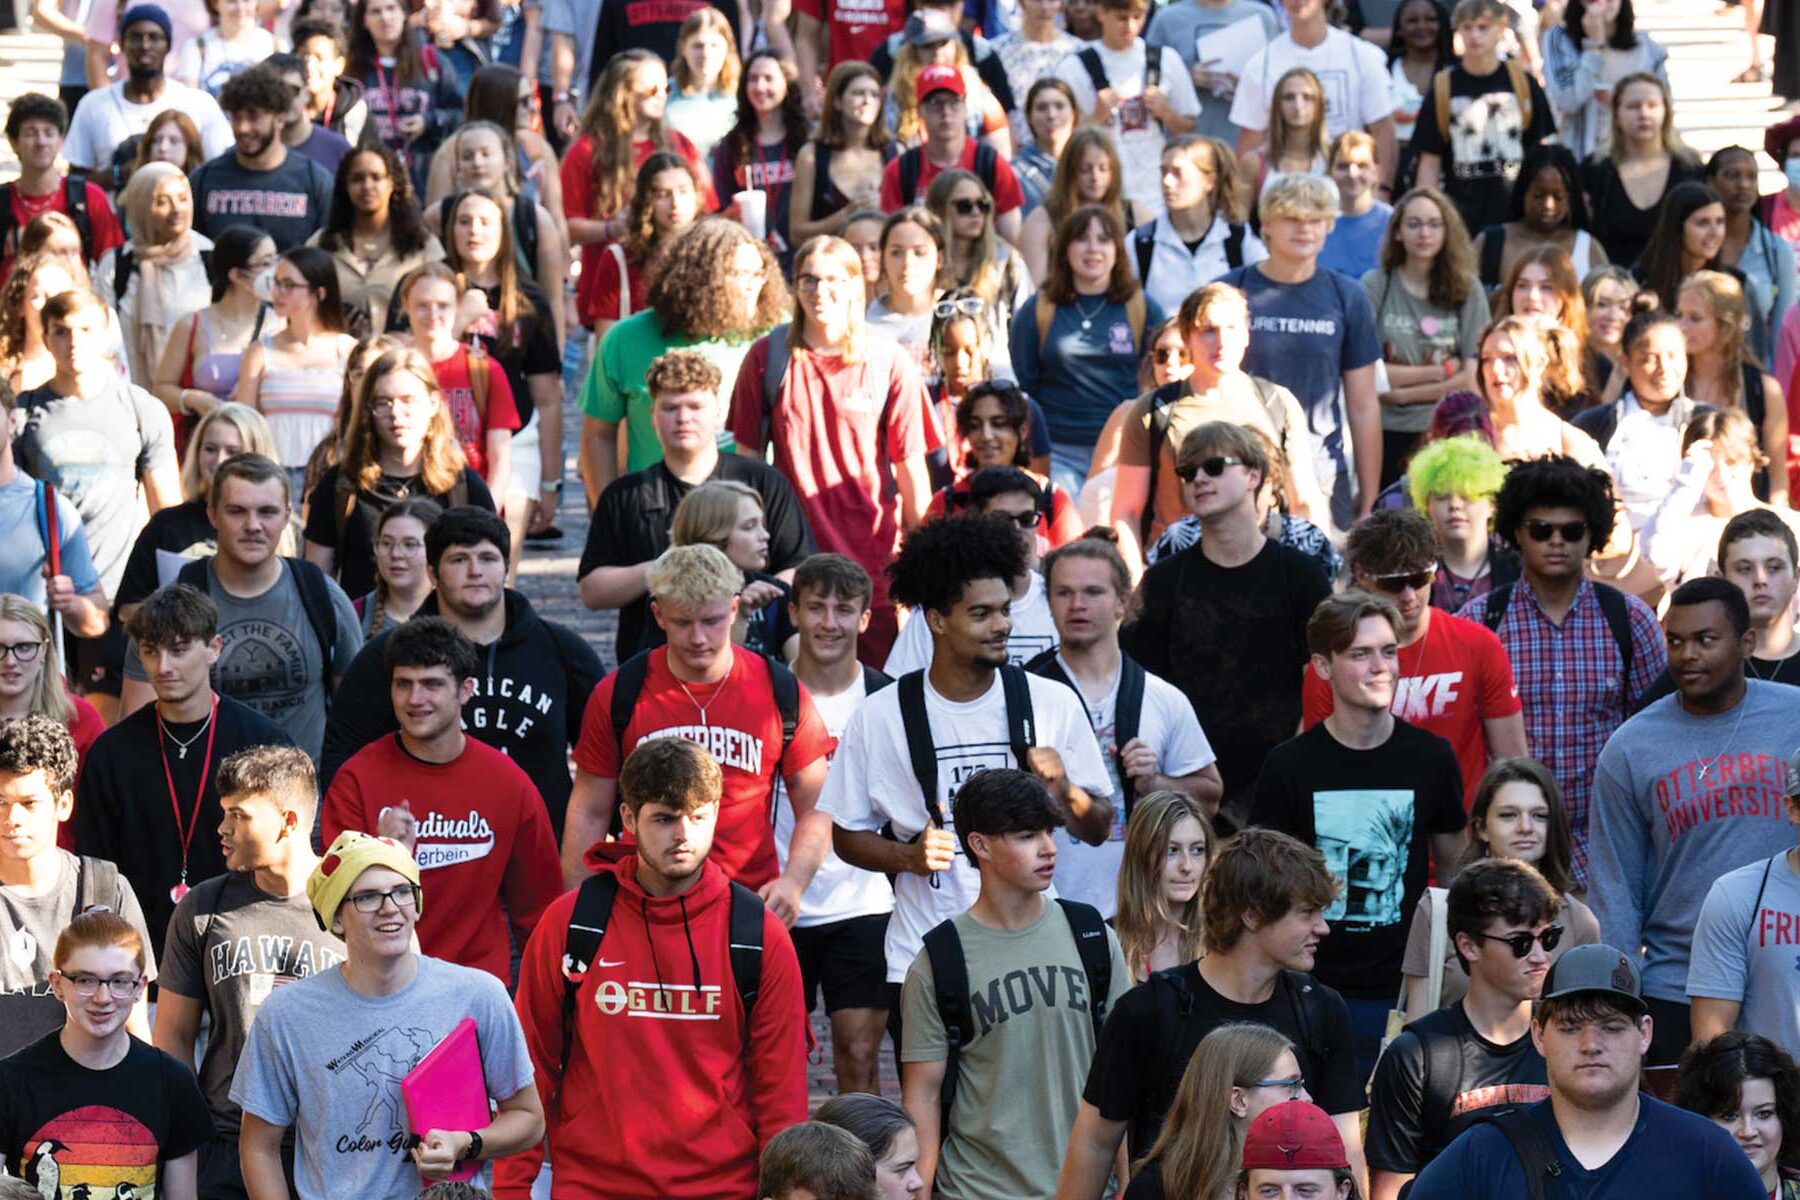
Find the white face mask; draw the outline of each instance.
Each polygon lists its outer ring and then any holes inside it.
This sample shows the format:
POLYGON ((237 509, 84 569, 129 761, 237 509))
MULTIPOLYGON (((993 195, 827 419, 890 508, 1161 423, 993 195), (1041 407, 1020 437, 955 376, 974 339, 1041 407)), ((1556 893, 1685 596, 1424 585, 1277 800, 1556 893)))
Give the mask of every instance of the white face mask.
POLYGON ((272 302, 274 290, 274 269, 271 267, 255 275, 252 280, 252 290, 254 295, 263 302, 272 302))

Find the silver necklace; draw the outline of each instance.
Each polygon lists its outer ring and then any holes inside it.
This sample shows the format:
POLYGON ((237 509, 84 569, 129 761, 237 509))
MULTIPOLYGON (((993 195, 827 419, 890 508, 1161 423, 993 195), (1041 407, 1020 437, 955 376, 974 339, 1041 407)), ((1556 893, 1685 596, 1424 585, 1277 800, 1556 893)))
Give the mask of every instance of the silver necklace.
POLYGON ((724 686, 728 681, 729 675, 716 684, 706 703, 702 704, 689 689, 684 681, 677 679, 678 685, 690 701, 697 708, 700 718, 700 724, 705 727, 709 727, 708 710, 711 703, 716 702, 724 686))
POLYGON ((1099 299, 1094 309, 1090 312, 1083 307, 1081 300, 1077 298, 1075 305, 1078 314, 1081 318, 1081 329, 1086 330, 1092 328, 1093 318, 1099 314, 1106 304, 1106 299, 1103 294, 1099 299))
POLYGON ((185 741, 176 737, 158 713, 158 721, 159 727, 164 736, 178 748, 178 760, 184 760, 189 747, 207 732, 213 718, 213 714, 210 710, 208 716, 194 735, 185 741))
MULTIPOLYGON (((1739 706, 1739 716, 1721 749, 1713 755, 1710 761, 1702 763, 1696 782, 1704 783, 1708 773, 1726 754, 1735 738, 1749 707, 1750 695, 1747 690, 1739 706)), ((1700 756, 1696 754, 1695 757, 1698 761, 1700 756)))

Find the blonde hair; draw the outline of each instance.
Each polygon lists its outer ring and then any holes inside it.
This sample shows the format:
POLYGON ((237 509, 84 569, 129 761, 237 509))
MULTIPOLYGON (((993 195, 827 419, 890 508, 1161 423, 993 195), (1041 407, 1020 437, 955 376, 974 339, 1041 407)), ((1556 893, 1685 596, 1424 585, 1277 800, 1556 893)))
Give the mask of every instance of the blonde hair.
POLYGON ((1625 140, 1621 133, 1619 119, 1626 91, 1636 85, 1654 86, 1660 93, 1665 108, 1660 133, 1660 145, 1671 157, 1687 165, 1699 166, 1698 156, 1681 138, 1673 119, 1674 101, 1668 84, 1654 73, 1640 71, 1629 74, 1618 80, 1613 85, 1607 134, 1609 140, 1608 155, 1615 164, 1622 162, 1625 140))
POLYGON ((1146 796, 1135 805, 1126 826, 1123 853, 1117 879, 1117 914, 1114 922, 1120 946, 1134 980, 1148 976, 1150 956, 1168 928, 1178 929, 1178 958, 1184 963, 1200 957, 1204 946, 1200 888, 1179 911, 1171 911, 1163 892, 1161 873, 1169 842, 1179 822, 1190 817, 1202 827, 1209 858, 1215 846, 1213 827, 1198 802, 1186 793, 1165 789, 1146 796))
POLYGON ((1259 200, 1258 211, 1262 222, 1278 217, 1301 220, 1323 219, 1334 223, 1340 206, 1340 200, 1335 187, 1330 181, 1315 175, 1299 173, 1277 175, 1266 187, 1259 200))
MULTIPOLYGON (((863 278, 862 260, 859 252, 846 241, 836 236, 820 235, 800 245, 794 259, 794 277, 798 279, 803 264, 819 260, 838 266, 847 274, 864 282, 864 296, 862 302, 850 305, 849 332, 841 357, 846 362, 860 362, 865 341, 865 313, 872 282, 863 278)), ((810 318, 805 305, 796 302, 792 321, 785 331, 790 355, 797 356, 810 352, 806 344, 810 318)), ((778 328, 769 337, 784 336, 783 331, 778 328)))
POLYGON ((708 6, 697 9, 688 15, 679 28, 672 72, 672 80, 684 95, 697 95, 705 81, 695 79, 685 57, 685 52, 690 42, 701 33, 709 31, 716 33, 723 39, 726 47, 725 61, 720 70, 715 90, 730 96, 736 96, 742 64, 733 33, 724 15, 715 8, 708 6))
POLYGON ((679 502, 671 521, 670 536, 674 546, 707 545, 723 551, 738 520, 741 503, 745 498, 755 503, 760 512, 764 507, 761 495, 748 485, 734 480, 711 480, 694 489, 679 502))
POLYGON ((9 621, 28 627, 41 646, 39 674, 29 696, 30 712, 47 716, 65 726, 74 718, 76 711, 63 686, 60 649, 52 635, 51 625, 37 605, 16 594, 0 593, 0 621, 9 621))
POLYGON ((735 597, 745 586, 744 574, 719 549, 709 544, 673 546, 651 563, 646 572, 646 588, 653 602, 694 610, 735 597))
POLYGON ((1702 269, 1686 277, 1677 288, 1677 302, 1682 293, 1691 291, 1700 297, 1719 329, 1720 379, 1721 388, 1733 409, 1741 409, 1745 358, 1747 305, 1742 284, 1733 276, 1721 271, 1702 269))
POLYGON ((227 401, 210 410, 195 423, 187 445, 181 473, 182 494, 186 500, 207 500, 210 493, 210 480, 202 477, 199 464, 199 451, 207 434, 216 423, 229 424, 237 431, 241 445, 240 453, 255 454, 279 461, 272 433, 263 414, 244 404, 227 401))
MULTIPOLYGON (((1515 355, 1532 391, 1542 403, 1541 388, 1550 363, 1550 351, 1544 334, 1536 322, 1514 315, 1506 315, 1493 319, 1481 333, 1477 343, 1479 355, 1489 339, 1498 334, 1504 334, 1512 341, 1515 355)), ((1486 393, 1485 372, 1477 371, 1476 388, 1485 400, 1491 400, 1486 393)))
POLYGON ((1337 136, 1331 143, 1327 156, 1327 167, 1334 167, 1342 154, 1356 149, 1367 149, 1373 158, 1376 153, 1376 144, 1372 136, 1362 129, 1349 129, 1337 136))
MULTIPOLYGON (((917 94, 917 80, 925 65, 920 60, 918 49, 909 43, 903 43, 894 54, 887 92, 895 104, 896 114, 894 128, 895 139, 902 146, 916 146, 923 136, 917 94)), ((966 49, 959 37, 954 39, 955 69, 964 77, 965 101, 971 113, 979 108, 985 89, 974 72, 966 49)))
POLYGON ((1229 1112, 1232 1090, 1249 1087, 1269 1074, 1282 1052, 1295 1050, 1293 1042, 1279 1031, 1261 1023, 1239 1022, 1217 1026, 1202 1039, 1184 1072, 1167 1117, 1153 1146, 1134 1166, 1134 1171, 1159 1161, 1166 1195, 1213 1200, 1226 1193, 1238 1176, 1247 1125, 1229 1112))

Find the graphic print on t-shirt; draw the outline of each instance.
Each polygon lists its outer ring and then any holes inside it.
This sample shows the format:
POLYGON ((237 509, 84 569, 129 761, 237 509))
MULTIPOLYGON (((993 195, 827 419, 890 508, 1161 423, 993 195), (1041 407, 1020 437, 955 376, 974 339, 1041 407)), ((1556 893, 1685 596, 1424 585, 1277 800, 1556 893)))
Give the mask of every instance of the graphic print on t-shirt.
POLYGON ((1451 102, 1452 115, 1449 124, 1452 168, 1457 179, 1505 177, 1509 179, 1516 175, 1524 157, 1522 116, 1515 95, 1508 89, 1474 97, 1455 97, 1451 102))
POLYGON ((407 1153, 408 1127, 400 1086, 403 1079, 435 1045, 436 1039, 424 1028, 382 1027, 355 1040, 325 1063, 326 1069, 347 1089, 359 1084, 367 1103, 355 1127, 340 1132, 332 1146, 338 1154, 353 1154, 386 1150, 397 1155, 407 1153))
POLYGON ((224 623, 218 630, 223 646, 215 671, 217 686, 222 693, 248 705, 270 720, 279 723, 292 717, 304 704, 310 682, 304 649, 293 631, 261 617, 224 623))
POLYGON ((1313 792, 1316 844, 1332 874, 1343 882, 1344 888, 1323 913, 1326 920, 1345 932, 1365 932, 1398 924, 1402 918, 1405 877, 1414 826, 1414 792, 1410 789, 1352 789, 1313 792))
POLYGON ((158 1147, 153 1133, 137 1119, 117 1109, 102 1105, 87 1105, 57 1115, 23 1143, 23 1179, 34 1185, 46 1200, 155 1200, 158 1147))
MULTIPOLYGON (((465 816, 447 815, 432 810, 433 801, 419 801, 415 807, 407 801, 400 800, 411 811, 418 812, 415 857, 421 872, 483 859, 494 850, 496 836, 491 824, 479 810, 471 807, 465 816)), ((400 805, 385 805, 378 811, 377 822, 392 808, 400 805)))
POLYGON ((208 948, 207 959, 208 984, 215 989, 234 977, 249 976, 248 998, 252 1007, 259 1007, 276 987, 337 966, 345 956, 326 947, 287 936, 244 936, 219 941, 208 948))

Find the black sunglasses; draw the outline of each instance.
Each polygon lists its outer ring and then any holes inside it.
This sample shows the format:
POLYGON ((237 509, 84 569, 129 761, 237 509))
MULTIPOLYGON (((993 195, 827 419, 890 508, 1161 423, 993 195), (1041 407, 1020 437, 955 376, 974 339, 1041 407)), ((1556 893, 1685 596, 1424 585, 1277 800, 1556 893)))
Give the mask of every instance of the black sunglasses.
POLYGON ((1521 959, 1530 954, 1534 942, 1540 943, 1546 952, 1553 951, 1559 943, 1564 932, 1564 926, 1552 925, 1536 935, 1528 931, 1521 931, 1508 935, 1494 935, 1471 932, 1469 936, 1484 941, 1497 941, 1507 945, 1515 958, 1521 959))
POLYGON ((1554 534, 1560 532, 1562 539, 1569 544, 1587 540, 1590 525, 1584 521, 1575 521, 1556 523, 1540 520, 1529 520, 1524 523, 1525 532, 1531 540, 1541 543, 1549 542, 1554 534))
POLYGON ((958 215, 967 216, 979 213, 985 215, 992 211, 992 204, 984 198, 957 198, 951 202, 952 207, 958 215))
POLYGON ((1409 588, 1420 590, 1430 586, 1435 578, 1436 570, 1433 566, 1416 572, 1375 575, 1370 580, 1375 589, 1384 593, 1397 594, 1409 588))
POLYGON ((1241 458, 1224 456, 1217 456, 1204 459, 1197 463, 1188 463, 1178 466, 1175 473, 1183 482, 1192 483, 1199 473, 1203 473, 1210 478, 1219 478, 1229 466, 1245 465, 1241 458))

